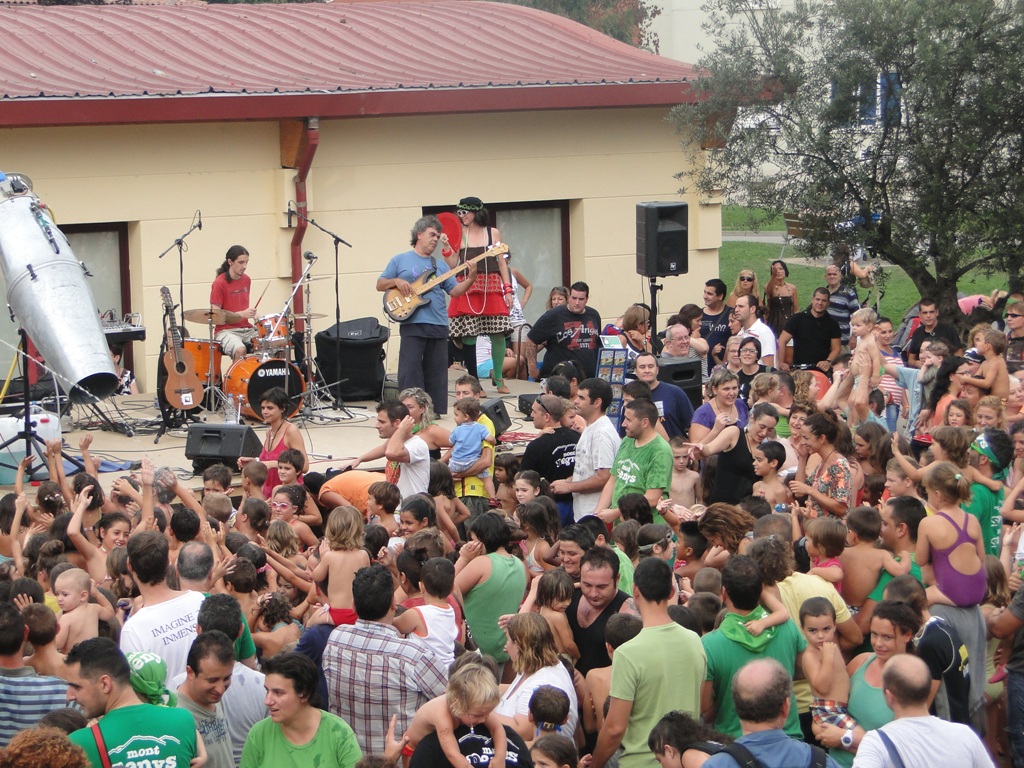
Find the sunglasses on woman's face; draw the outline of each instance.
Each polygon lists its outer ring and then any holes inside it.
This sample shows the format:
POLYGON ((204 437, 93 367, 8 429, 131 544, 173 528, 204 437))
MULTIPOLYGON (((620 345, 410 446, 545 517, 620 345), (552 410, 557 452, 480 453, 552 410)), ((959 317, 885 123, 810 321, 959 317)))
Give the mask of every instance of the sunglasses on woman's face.
POLYGON ((743 282, 753 282, 754 278, 751 276, 741 276, 740 275, 739 280, 743 282))

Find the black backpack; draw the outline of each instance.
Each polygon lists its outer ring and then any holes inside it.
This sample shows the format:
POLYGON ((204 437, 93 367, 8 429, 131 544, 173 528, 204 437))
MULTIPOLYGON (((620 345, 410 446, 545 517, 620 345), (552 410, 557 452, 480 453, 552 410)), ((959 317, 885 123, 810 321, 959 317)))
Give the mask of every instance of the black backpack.
MULTIPOLYGON (((721 751, 730 755, 741 768, 764 768, 761 764, 744 745, 734 741, 723 747, 721 751)), ((825 750, 815 745, 809 745, 811 750, 811 759, 809 763, 809 768, 825 768, 827 756, 825 750)))

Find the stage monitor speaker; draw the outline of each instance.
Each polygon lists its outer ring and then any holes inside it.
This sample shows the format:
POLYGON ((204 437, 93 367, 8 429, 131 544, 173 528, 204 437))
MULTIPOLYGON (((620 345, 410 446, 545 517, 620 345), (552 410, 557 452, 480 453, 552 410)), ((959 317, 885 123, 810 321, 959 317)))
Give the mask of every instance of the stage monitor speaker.
POLYGON ((653 277, 675 276, 688 273, 688 205, 684 203, 666 202, 648 202, 636 204, 636 273, 642 276, 653 277))
POLYGON ((315 334, 317 365, 320 373, 328 383, 334 384, 340 377, 341 385, 329 387, 332 395, 355 400, 377 400, 381 397, 385 378, 384 353, 383 348, 389 337, 389 329, 381 325, 375 318, 368 317, 342 322, 315 334))
POLYGON ((490 418, 494 426, 496 439, 501 437, 512 425, 512 421, 508 414, 504 401, 500 397, 480 402, 481 411, 490 418))
POLYGON ((529 418, 532 417, 532 406, 533 404, 539 396, 539 394, 534 394, 522 394, 518 396, 518 401, 517 405, 520 413, 529 418))
POLYGON ((258 457, 262 446, 259 438, 252 428, 244 424, 205 424, 191 423, 188 427, 188 432, 185 450, 185 457, 192 460, 194 473, 198 474, 210 466, 217 464, 224 464, 235 471, 239 457, 258 457))
POLYGON ((684 390, 695 409, 703 405, 703 388, 701 359, 696 358, 686 358, 669 361, 659 359, 659 368, 658 379, 663 382, 674 384, 684 390))

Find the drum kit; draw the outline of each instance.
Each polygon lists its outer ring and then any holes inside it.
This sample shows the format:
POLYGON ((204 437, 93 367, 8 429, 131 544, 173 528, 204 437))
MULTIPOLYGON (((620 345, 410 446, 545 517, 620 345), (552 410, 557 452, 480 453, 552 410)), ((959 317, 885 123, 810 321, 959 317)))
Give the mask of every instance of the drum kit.
POLYGON ((325 318, 326 314, 310 312, 310 281, 321 278, 308 277, 308 269, 301 280, 293 285, 293 291, 282 312, 257 318, 253 322, 255 333, 251 342, 251 353, 231 364, 226 373, 222 375, 222 351, 215 337, 215 327, 243 322, 241 314, 216 308, 187 309, 183 314, 184 320, 207 326, 207 338, 184 338, 183 347, 191 353, 197 374, 204 388, 203 402, 209 410, 218 410, 228 402, 234 402, 240 414, 262 422, 260 407, 265 392, 275 387, 283 388, 292 400, 286 418, 294 417, 301 409, 305 398, 316 394, 315 389, 308 389, 307 383, 314 380, 311 325, 312 320, 325 318), (302 356, 306 369, 305 375, 298 365, 292 362, 295 341, 293 333, 296 318, 303 321, 302 356), (305 312, 297 315, 292 313, 292 302, 300 287, 305 287, 305 312))

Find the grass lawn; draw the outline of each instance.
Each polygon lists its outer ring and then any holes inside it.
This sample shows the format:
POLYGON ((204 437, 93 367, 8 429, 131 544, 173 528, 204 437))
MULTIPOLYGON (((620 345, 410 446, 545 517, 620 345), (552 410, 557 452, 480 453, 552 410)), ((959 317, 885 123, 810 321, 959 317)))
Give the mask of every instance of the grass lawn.
MULTIPOLYGON (((746 231, 751 229, 750 219, 751 213, 758 219, 763 219, 766 215, 763 209, 751 209, 746 206, 726 204, 722 206, 722 231, 746 231)), ((780 215, 768 221, 762 221, 759 227, 759 231, 785 231, 785 223, 780 215)))
MULTIPOLYGON (((739 271, 743 268, 755 268, 762 293, 769 276, 769 263, 779 256, 781 245, 734 241, 725 241, 719 251, 720 275, 731 291, 739 271)), ((919 300, 920 296, 916 287, 904 271, 898 267, 888 266, 884 268, 889 275, 884 296, 880 304, 881 313, 892 318, 897 327, 906 310, 919 300)), ((796 250, 787 247, 785 255, 790 267, 790 281, 797 287, 800 310, 808 306, 814 288, 824 285, 824 275, 825 259, 809 267, 788 262, 796 255, 796 250)), ((1005 290, 1008 280, 1004 272, 990 275, 979 274, 963 278, 959 285, 960 290, 968 294, 987 294, 998 287, 1005 290)), ((857 289, 862 300, 867 297, 868 291, 862 288, 857 289)), ((725 219, 723 214, 723 230, 725 227, 725 219)))

